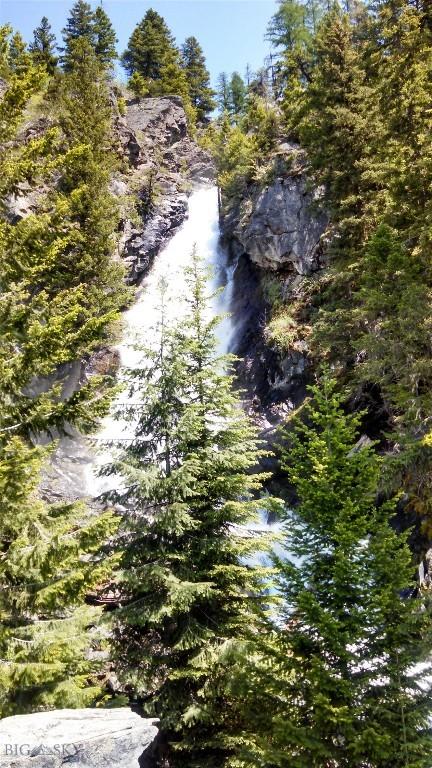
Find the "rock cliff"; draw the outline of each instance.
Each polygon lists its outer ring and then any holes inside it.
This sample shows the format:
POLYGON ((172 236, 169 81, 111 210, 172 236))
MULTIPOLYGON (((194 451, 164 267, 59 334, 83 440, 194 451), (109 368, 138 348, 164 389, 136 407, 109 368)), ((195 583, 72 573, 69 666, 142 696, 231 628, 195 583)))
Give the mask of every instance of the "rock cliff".
POLYGON ((183 221, 187 213, 187 196, 192 184, 204 183, 214 178, 215 171, 211 156, 199 147, 189 136, 186 117, 180 96, 169 96, 158 98, 137 99, 127 102, 125 116, 117 115, 116 128, 123 156, 127 163, 126 172, 112 180, 112 192, 122 201, 126 201, 130 206, 122 204, 123 216, 119 224, 119 254, 126 264, 130 282, 138 282, 163 244, 183 221), (129 216, 131 197, 134 216, 129 216))
POLYGON ((306 161, 304 155, 296 145, 282 144, 275 153, 270 178, 264 182, 251 184, 241 199, 226 205, 222 221, 222 231, 225 242, 237 264, 233 302, 233 313, 241 319, 237 326, 236 353, 240 356, 239 372, 242 385, 246 388, 255 410, 260 412, 264 425, 269 426, 278 420, 280 411, 296 407, 303 398, 308 378, 308 358, 306 345, 299 339, 283 354, 270 344, 266 335, 266 324, 272 309, 268 289, 269 279, 275 283, 286 304, 302 290, 302 283, 323 268, 323 242, 329 221, 321 206, 321 190, 310 190, 306 175, 306 161))

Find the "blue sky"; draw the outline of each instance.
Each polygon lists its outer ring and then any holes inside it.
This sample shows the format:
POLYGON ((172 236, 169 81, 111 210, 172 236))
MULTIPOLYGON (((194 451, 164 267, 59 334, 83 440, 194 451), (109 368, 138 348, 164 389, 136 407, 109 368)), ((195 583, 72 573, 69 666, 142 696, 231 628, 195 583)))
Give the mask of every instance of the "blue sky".
MULTIPOLYGON (((267 25, 276 8, 276 0, 155 0, 151 3, 144 0, 104 0, 103 4, 113 23, 119 39, 119 51, 123 50, 133 28, 149 7, 153 7, 165 18, 179 45, 188 35, 195 35, 202 45, 212 77, 213 85, 220 71, 240 71, 242 75, 248 63, 253 70, 259 68, 269 51, 269 43, 263 39, 267 25)), ((48 17, 55 33, 59 38, 73 0, 0 0, 0 23, 10 22, 27 40, 31 39, 33 30, 44 14, 48 17)), ((95 8, 97 0, 91 3, 95 8)))

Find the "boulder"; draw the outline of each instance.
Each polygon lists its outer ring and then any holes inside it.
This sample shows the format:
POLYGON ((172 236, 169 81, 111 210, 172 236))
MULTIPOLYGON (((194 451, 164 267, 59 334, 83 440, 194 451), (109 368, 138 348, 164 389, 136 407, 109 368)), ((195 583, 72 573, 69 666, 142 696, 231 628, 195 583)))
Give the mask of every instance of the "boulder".
POLYGON ((146 758, 157 735, 156 721, 142 718, 128 709, 68 709, 9 717, 0 721, 0 768, 60 768, 67 765, 75 764, 81 768, 143 768, 150 765, 146 758))

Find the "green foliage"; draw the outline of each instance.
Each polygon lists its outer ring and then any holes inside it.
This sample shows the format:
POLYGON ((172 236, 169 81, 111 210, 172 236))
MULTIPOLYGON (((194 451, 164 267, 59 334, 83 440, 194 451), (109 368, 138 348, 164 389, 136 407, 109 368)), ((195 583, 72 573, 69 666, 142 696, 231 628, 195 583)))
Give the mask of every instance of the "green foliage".
POLYGON ((224 124, 217 138, 215 149, 219 172, 218 178, 221 188, 229 199, 240 197, 244 192, 248 183, 252 180, 256 165, 258 149, 255 137, 245 134, 240 127, 224 124))
POLYGON ((149 95, 150 89, 150 82, 139 73, 140 72, 135 71, 131 76, 128 81, 128 86, 132 92, 136 97, 141 98, 149 95))
POLYGON ((101 693, 96 676, 101 664, 91 659, 90 651, 101 647, 101 639, 95 629, 100 610, 83 606, 85 594, 108 578, 114 561, 101 552, 101 543, 111 536, 118 524, 111 513, 94 516, 80 504, 45 505, 37 496, 43 451, 25 445, 24 441, 0 434, 0 487, 2 502, 0 533, 2 556, 0 566, 0 678, 2 682, 0 697, 0 712, 2 716, 50 708, 87 706, 101 693))
POLYGON ((230 91, 228 78, 227 73, 223 72, 218 76, 217 89, 217 103, 221 114, 229 113, 230 107, 230 91))
POLYGON ((147 80, 156 81, 161 80, 161 70, 164 65, 179 63, 179 54, 173 37, 164 20, 156 11, 149 9, 142 20, 135 28, 128 42, 128 46, 121 59, 123 66, 130 77, 136 72, 147 80))
POLYGON ((359 146, 366 144, 374 126, 374 115, 371 105, 370 89, 366 82, 366 75, 362 63, 361 54, 355 43, 353 30, 348 17, 336 5, 323 19, 314 42, 315 63, 309 84, 304 93, 302 117, 299 124, 299 135, 303 145, 307 148, 317 181, 323 184, 328 192, 328 205, 337 207, 337 217, 343 226, 346 217, 350 238, 355 231, 355 226, 361 226, 365 191, 362 176, 362 164, 359 160, 359 146))
POLYGON ((248 99, 242 126, 243 130, 254 135, 258 148, 267 156, 275 149, 280 132, 280 120, 279 115, 274 105, 272 105, 266 100, 256 95, 251 95, 248 99))
POLYGON ((56 37, 51 31, 51 26, 46 16, 43 16, 39 26, 33 31, 33 40, 29 46, 29 50, 38 65, 42 65, 51 76, 54 73, 58 60, 55 54, 56 44, 56 37))
MULTIPOLYGON (((190 68, 189 72, 176 46, 175 41, 163 18, 155 10, 149 9, 141 22, 137 25, 128 42, 128 46, 121 59, 123 65, 130 78, 128 84, 134 94, 139 97, 146 96, 181 95, 188 120, 189 130, 193 133, 197 117, 204 114, 203 109, 208 111, 208 100, 210 93, 205 91, 205 82, 201 80, 201 96, 196 90, 197 80, 193 89, 189 82, 197 75, 196 67, 199 60, 190 61, 190 68)), ((198 54, 201 49, 194 48, 194 57, 198 54)), ((205 78, 202 69, 200 76, 205 78)), ((202 63, 204 67, 204 60, 202 56, 202 63)))
POLYGON ((287 50, 292 51, 310 43, 312 35, 316 28, 317 23, 322 10, 316 0, 306 3, 298 2, 298 0, 278 0, 278 9, 268 25, 267 38, 276 48, 283 48, 285 53, 287 50))
MULTIPOLYGON (((22 50, 19 58, 12 61, 11 56, 11 49, 13 37, 13 32, 9 25, 0 27, 0 74, 6 81, 7 87, 0 103, 0 141, 3 148, 1 161, 2 166, 8 161, 5 150, 5 144, 14 137, 18 128, 24 117, 24 112, 29 100, 40 88, 44 80, 44 75, 40 68, 36 67, 26 51, 22 50)), ((4 179, 0 181, 5 189, 6 183, 4 179)))
POLYGON ((238 123, 243 115, 245 110, 246 104, 247 89, 243 79, 238 72, 233 72, 230 78, 224 73, 219 74, 217 89, 217 101, 221 114, 229 114, 232 122, 238 123))
POLYGON ((236 123, 240 119, 244 112, 246 103, 246 87, 242 77, 238 72, 233 72, 231 78, 229 87, 230 95, 230 113, 233 117, 233 118, 236 123))
POLYGON ((116 661, 123 678, 139 696, 147 713, 160 716, 163 735, 176 753, 176 765, 206 765, 223 754, 217 744, 218 723, 224 716, 224 701, 214 698, 213 681, 219 654, 228 640, 240 637, 254 622, 258 608, 265 599, 263 581, 265 570, 247 565, 246 556, 262 547, 261 537, 248 534, 246 530, 260 507, 270 506, 271 501, 254 500, 266 475, 252 472, 260 454, 255 429, 244 415, 232 390, 232 375, 222 372, 230 361, 218 355, 215 329, 219 319, 207 320, 208 299, 204 273, 196 255, 187 274, 189 312, 180 326, 167 329, 163 295, 158 348, 146 350, 147 365, 131 373, 130 391, 138 402, 127 407, 122 415, 137 422, 134 439, 107 471, 120 475, 123 489, 109 494, 127 508, 122 528, 123 555, 119 584, 122 594, 122 606, 117 613, 114 647, 116 661))
POLYGON ((76 0, 72 8, 65 27, 62 31, 64 44, 64 48, 60 49, 62 51, 61 62, 66 71, 71 69, 72 63, 70 60, 70 50, 71 46, 80 40, 89 44, 93 44, 93 13, 90 4, 83 0, 76 0))
POLYGON ((11 30, 4 28, 0 37, 7 88, 0 106, 1 153, 0 166, 2 206, 0 220, 1 290, 0 307, 0 494, 2 498, 0 584, 0 676, 1 682, 0 707, 2 715, 49 708, 90 705, 100 693, 97 675, 100 664, 94 661, 102 647, 95 627, 100 611, 84 607, 84 596, 107 579, 113 562, 100 550, 117 525, 111 514, 94 515, 82 505, 46 505, 37 494, 44 453, 31 444, 42 435, 62 434, 66 423, 88 431, 107 410, 109 381, 95 377, 69 397, 63 396, 61 383, 54 385, 60 365, 83 357, 109 337, 111 325, 127 295, 121 284, 121 272, 111 261, 116 213, 107 188, 111 169, 110 108, 107 88, 91 44, 82 39, 70 44, 71 71, 58 79, 59 124, 36 138, 19 132, 29 101, 44 84, 46 67, 35 67, 35 58, 24 50, 10 58, 11 30), (5 214, 5 202, 24 182, 35 194, 35 212, 12 223, 5 214))
POLYGON ((201 121, 207 117, 209 113, 215 108, 214 93, 210 86, 210 76, 206 66, 205 58, 201 47, 197 39, 193 36, 187 38, 181 48, 182 58, 182 66, 186 75, 191 103, 197 114, 197 119, 201 121))
POLYGON ((335 381, 326 373, 304 409, 304 419, 289 436, 291 446, 284 454, 283 464, 300 498, 296 509, 286 513, 284 553, 274 557, 277 589, 280 600, 278 622, 248 645, 243 663, 234 664, 229 687, 233 708, 247 725, 242 739, 237 743, 235 766, 279 766, 367 765, 376 768, 387 766, 429 766, 432 750, 429 728, 430 684, 425 676, 430 667, 429 649, 431 625, 429 604, 423 595, 414 596, 413 565, 406 534, 397 534, 389 520, 395 506, 392 502, 376 506, 381 461, 370 447, 356 444, 361 415, 345 415, 335 381))
POLYGON ((93 25, 94 47, 97 58, 105 67, 110 67, 117 57, 116 46, 117 40, 115 31, 109 18, 102 6, 100 4, 94 12, 93 21, 93 25))
POLYGON ((65 27, 62 31, 64 47, 60 49, 62 53, 60 60, 65 71, 70 71, 75 64, 77 45, 86 43, 92 47, 99 61, 108 70, 117 56, 116 47, 117 38, 111 22, 104 9, 100 6, 93 12, 89 3, 84 0, 77 0, 73 6, 65 27))
MULTIPOLYGON (((284 109, 289 129, 307 150, 314 184, 324 184, 326 206, 332 217, 333 236, 328 251, 331 265, 311 309, 313 354, 319 359, 330 358, 359 389, 377 385, 388 425, 394 430, 394 440, 411 455, 411 442, 421 437, 430 416, 428 346, 430 280, 428 267, 430 203, 430 115, 426 105, 430 102, 431 37, 427 8, 407 2, 380 2, 373 17, 363 13, 344 14, 337 5, 324 16, 308 46, 309 54, 307 72, 302 72, 289 45, 286 50, 287 74, 284 109)), ((429 488, 430 470, 422 459, 424 489, 429 488)), ((416 470, 407 468, 407 477, 416 470)))

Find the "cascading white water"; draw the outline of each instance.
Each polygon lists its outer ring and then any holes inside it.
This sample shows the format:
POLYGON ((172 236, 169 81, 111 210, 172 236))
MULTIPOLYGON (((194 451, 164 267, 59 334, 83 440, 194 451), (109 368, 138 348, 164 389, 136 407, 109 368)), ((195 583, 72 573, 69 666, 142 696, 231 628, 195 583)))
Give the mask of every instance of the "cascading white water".
MULTIPOLYGON (((141 285, 137 301, 125 314, 123 340, 118 347, 121 366, 125 368, 136 367, 143 358, 143 352, 136 348, 141 344, 151 348, 159 317, 160 293, 159 287, 162 277, 167 282, 166 305, 168 321, 178 321, 185 312, 184 296, 185 292, 184 268, 190 263, 194 245, 205 263, 213 269, 213 288, 224 287, 215 300, 212 309, 213 314, 223 314, 229 312, 233 288, 233 267, 227 264, 227 257, 219 242, 220 238, 217 187, 200 188, 192 194, 189 200, 188 218, 169 242, 157 256, 150 271, 141 285)), ((101 477, 98 473, 99 468, 111 460, 111 453, 108 444, 130 437, 133 433, 133 426, 124 424, 110 414, 104 421, 96 439, 100 447, 87 473, 87 494, 94 497, 113 487, 114 477, 101 477)), ((229 350, 233 334, 233 325, 230 317, 224 317, 218 329, 219 346, 221 355, 229 350)), ((127 402, 127 391, 123 391, 119 398, 123 403, 127 402)))

